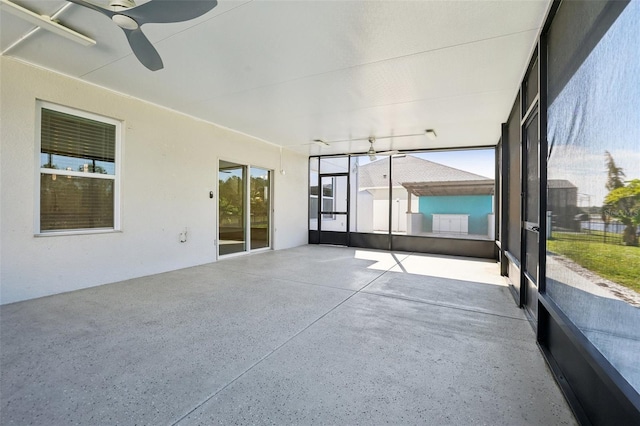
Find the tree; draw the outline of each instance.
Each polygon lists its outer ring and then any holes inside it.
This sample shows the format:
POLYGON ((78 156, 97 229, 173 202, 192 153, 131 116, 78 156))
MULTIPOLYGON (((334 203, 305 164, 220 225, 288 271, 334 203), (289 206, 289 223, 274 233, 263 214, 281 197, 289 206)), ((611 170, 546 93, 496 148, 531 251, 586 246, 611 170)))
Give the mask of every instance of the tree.
POLYGON ((225 180, 219 179, 219 205, 221 224, 223 223, 234 226, 241 226, 243 218, 242 219, 244 202, 243 179, 238 176, 231 176, 225 180))
POLYGON ((267 223, 269 213, 268 209, 269 205, 269 196, 268 192, 269 188, 269 180, 264 178, 252 176, 250 182, 250 210, 252 218, 252 224, 262 222, 267 223))
POLYGON ((637 228, 640 223, 640 179, 635 179, 628 182, 628 184, 611 190, 605 198, 604 210, 607 216, 613 217, 619 219, 626 227, 623 233, 623 240, 626 245, 638 246, 638 236, 636 232, 637 228))
POLYGON ((607 190, 612 191, 616 189, 624 186, 624 180, 625 174, 621 167, 617 167, 613 158, 609 151, 605 151, 606 163, 608 171, 608 177, 606 185, 607 190))

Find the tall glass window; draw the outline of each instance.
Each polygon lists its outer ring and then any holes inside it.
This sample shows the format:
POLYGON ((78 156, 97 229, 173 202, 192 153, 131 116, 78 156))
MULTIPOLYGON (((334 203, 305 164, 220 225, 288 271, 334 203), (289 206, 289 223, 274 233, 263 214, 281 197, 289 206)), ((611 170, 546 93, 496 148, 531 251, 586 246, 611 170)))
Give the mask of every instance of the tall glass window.
POLYGON ((388 157, 373 160, 366 156, 354 156, 350 159, 352 163, 351 172, 352 191, 351 200, 351 231, 365 233, 382 233, 387 234, 389 230, 389 164, 388 157))
POLYGON ((391 173, 392 177, 391 220, 392 233, 403 235, 490 240, 495 240, 494 194, 495 190, 495 149, 490 149, 411 153, 393 156, 391 173))
POLYGON ((432 152, 416 152, 371 158, 367 156, 351 156, 351 232, 437 237, 467 238, 495 240, 494 196, 495 149, 432 152))

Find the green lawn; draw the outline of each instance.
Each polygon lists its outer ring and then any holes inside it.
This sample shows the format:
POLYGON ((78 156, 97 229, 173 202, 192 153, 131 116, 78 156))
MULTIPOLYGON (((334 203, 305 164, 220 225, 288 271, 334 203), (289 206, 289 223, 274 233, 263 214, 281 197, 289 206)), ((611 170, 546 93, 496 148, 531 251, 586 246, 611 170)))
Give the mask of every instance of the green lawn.
POLYGON ((547 250, 565 256, 585 268, 603 277, 640 293, 640 247, 633 247, 614 244, 604 244, 602 233, 592 233, 591 235, 583 233, 578 234, 570 233, 554 233, 553 238, 547 242, 547 250))

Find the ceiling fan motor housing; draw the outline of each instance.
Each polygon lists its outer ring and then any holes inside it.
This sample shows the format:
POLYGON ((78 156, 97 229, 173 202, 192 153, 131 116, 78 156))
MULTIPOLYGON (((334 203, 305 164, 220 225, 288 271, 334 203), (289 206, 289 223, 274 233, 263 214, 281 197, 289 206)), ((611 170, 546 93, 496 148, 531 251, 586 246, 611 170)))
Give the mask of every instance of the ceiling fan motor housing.
POLYGON ((369 139, 370 147, 367 153, 372 161, 375 160, 376 153, 373 147, 373 144, 375 140, 375 138, 371 137, 369 139))
POLYGON ((136 30, 139 26, 137 22, 133 19, 127 16, 119 14, 115 14, 112 16, 112 20, 121 28, 128 30, 136 30))
MULTIPOLYGON (((139 26, 137 22, 133 19, 127 16, 118 14, 117 13, 112 16, 112 20, 120 27, 127 30, 136 30, 139 26)), ((135 2, 132 0, 111 0, 109 3, 110 8, 115 12, 120 12, 132 8, 136 6, 135 2)))
POLYGON ((109 6, 115 11, 120 11, 120 10, 132 8, 136 6, 135 2, 132 0, 112 0, 109 2, 109 6))

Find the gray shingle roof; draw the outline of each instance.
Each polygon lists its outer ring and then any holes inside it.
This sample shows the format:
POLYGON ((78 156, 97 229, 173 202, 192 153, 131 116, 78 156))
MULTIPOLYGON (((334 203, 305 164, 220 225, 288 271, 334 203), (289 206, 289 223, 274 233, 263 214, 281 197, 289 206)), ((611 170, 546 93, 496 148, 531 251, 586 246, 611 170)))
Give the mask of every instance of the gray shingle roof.
MULTIPOLYGON (((393 186, 400 186, 404 183, 411 182, 448 182, 455 181, 492 180, 486 177, 475 174, 409 155, 393 158, 393 186)), ((388 185, 389 162, 391 157, 386 157, 359 167, 359 188, 383 187, 388 185)))

